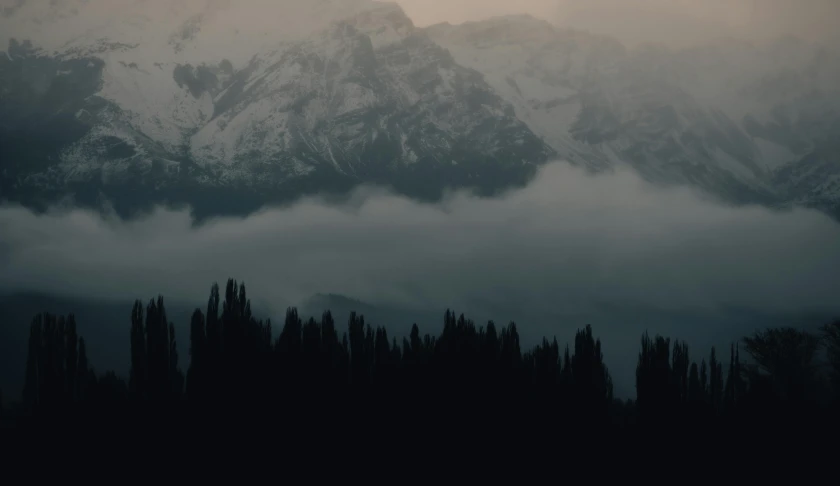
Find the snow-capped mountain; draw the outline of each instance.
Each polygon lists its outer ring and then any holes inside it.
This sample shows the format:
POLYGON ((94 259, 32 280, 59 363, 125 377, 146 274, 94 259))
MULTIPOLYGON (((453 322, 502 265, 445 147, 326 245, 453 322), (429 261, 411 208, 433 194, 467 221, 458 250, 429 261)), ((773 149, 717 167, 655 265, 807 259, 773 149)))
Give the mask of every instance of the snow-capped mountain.
POLYGON ((380 182, 417 197, 437 197, 446 186, 470 186, 488 193, 526 181, 538 164, 558 157, 597 171, 628 163, 650 181, 693 185, 730 201, 774 205, 804 204, 840 213, 840 57, 836 52, 790 39, 762 46, 730 41, 680 51, 653 46, 629 50, 611 38, 556 27, 528 16, 511 16, 463 24, 416 28, 398 5, 365 0, 4 0, 0 5, 0 41, 8 46, 0 56, 0 197, 39 206, 71 193, 79 203, 92 203, 102 194, 124 210, 164 200, 202 206, 208 212, 256 207, 266 200, 290 199, 304 192, 344 189, 360 182, 380 182))
POLYGON ((5 12, 0 41, 4 47, 10 39, 31 39, 44 54, 81 56, 116 51, 124 53, 135 61, 146 56, 152 62, 204 63, 228 59, 237 67, 246 62, 261 48, 282 41, 301 38, 324 29, 332 23, 369 8, 372 0, 50 0, 2 0, 0 12, 5 12))
POLYGON ((732 40, 695 49, 671 50, 656 45, 628 50, 612 39, 556 27, 526 15, 456 25, 442 24, 427 28, 430 37, 451 51, 456 61, 486 74, 488 82, 516 108, 516 114, 566 158, 580 157, 598 165, 630 164, 651 181, 687 183, 737 201, 762 202, 778 205, 796 202, 837 210, 840 159, 836 144, 840 114, 840 57, 837 52, 789 39, 760 47, 732 40))
POLYGON ((452 177, 484 177, 482 165, 514 168, 545 160, 552 154, 483 80, 479 73, 457 65, 446 51, 412 28, 409 21, 390 5, 336 25, 311 39, 282 45, 259 53, 235 78, 234 82, 213 100, 217 109, 215 116, 190 138, 191 158, 204 167, 226 167, 222 177, 245 178, 250 184, 275 183, 275 173, 282 172, 281 180, 304 176, 322 168, 367 180, 384 180, 401 171, 437 172, 452 177), (378 22, 369 23, 371 14, 378 14, 378 22))
MULTIPOLYGON (((164 199, 196 204, 196 196, 217 204, 219 194, 262 199, 286 199, 302 192, 345 187, 361 181, 383 182, 415 196, 435 197, 447 186, 470 186, 489 192, 526 181, 537 165, 555 155, 515 114, 513 109, 484 80, 481 74, 455 63, 449 52, 432 42, 395 4, 344 0, 265 2, 263 12, 297 25, 281 34, 236 26, 261 3, 179 0, 159 7, 154 0, 123 0, 118 14, 95 22, 96 15, 84 16, 97 0, 88 0, 60 20, 85 19, 91 26, 72 28, 46 43, 10 38, 8 51, 0 59, 4 137, 4 192, 14 198, 51 198, 70 189, 78 197, 93 197, 99 191, 125 205, 164 199), (232 48, 214 48, 228 34, 232 48), (165 11, 165 21, 148 15, 165 11)), ((10 19, 29 25, 47 24, 52 17, 39 17, 24 4, 10 19)))

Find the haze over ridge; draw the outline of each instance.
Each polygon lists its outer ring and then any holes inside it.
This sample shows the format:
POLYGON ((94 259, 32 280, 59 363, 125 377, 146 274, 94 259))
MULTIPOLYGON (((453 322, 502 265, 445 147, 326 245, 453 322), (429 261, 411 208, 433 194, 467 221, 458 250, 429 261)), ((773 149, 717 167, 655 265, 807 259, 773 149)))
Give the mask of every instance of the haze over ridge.
POLYGON ((0 209, 0 288, 114 297, 162 292, 183 299, 203 299, 206 283, 230 275, 244 280, 266 299, 293 304, 319 292, 334 292, 377 303, 423 306, 448 304, 471 307, 507 300, 515 308, 541 303, 584 308, 596 301, 629 302, 654 306, 714 308, 726 304, 769 310, 836 309, 836 269, 840 267, 840 225, 821 213, 800 209, 780 213, 757 207, 730 207, 714 203, 687 189, 662 189, 646 183, 627 170, 594 177, 560 162, 547 165, 530 185, 495 199, 477 198, 458 190, 439 204, 421 204, 370 186, 359 188, 345 207, 309 197, 287 208, 267 208, 246 218, 216 218, 195 227, 188 211, 158 209, 145 217, 127 222, 78 209, 57 209, 40 215, 14 205, 0 209))
MULTIPOLYGON (((529 14, 564 26, 613 36, 630 45, 646 42, 661 42, 677 47, 691 46, 721 37, 738 37, 750 40, 764 40, 790 35, 813 41, 836 43, 840 38, 835 27, 836 18, 840 18, 840 3, 830 0, 706 0, 526 0, 514 2, 507 0, 396 0, 416 25, 422 27, 442 22, 459 23, 481 20, 500 15, 529 14)), ((90 0, 65 0, 51 3, 52 15, 64 16, 64 25, 71 26, 73 22, 67 20, 74 12, 83 11, 86 16, 96 15, 104 22, 118 12, 128 10, 142 4, 145 12, 155 1, 160 4, 152 9, 161 13, 158 21, 165 22, 170 14, 206 6, 231 14, 230 6, 236 5, 235 21, 251 23, 259 28, 270 24, 283 11, 286 17, 295 11, 288 6, 300 4, 313 4, 312 0, 305 2, 298 0, 238 0, 233 4, 228 0, 178 0, 174 1, 146 0, 113 0, 97 3, 95 8, 82 9, 95 3, 90 0)), ((1 0, 0 12, 6 15, 32 8, 33 0, 1 0)), ((327 10, 362 3, 366 0, 322 0, 316 4, 327 10)))

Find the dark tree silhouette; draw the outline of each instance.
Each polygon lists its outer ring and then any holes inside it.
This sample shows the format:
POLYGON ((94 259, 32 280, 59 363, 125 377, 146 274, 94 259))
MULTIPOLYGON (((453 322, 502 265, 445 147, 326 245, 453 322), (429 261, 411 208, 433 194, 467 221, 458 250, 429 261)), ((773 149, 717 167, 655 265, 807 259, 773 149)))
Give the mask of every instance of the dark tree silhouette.
POLYGON ((664 422, 670 420, 670 412, 678 401, 678 395, 674 389, 671 373, 670 346, 670 340, 661 336, 656 336, 652 340, 646 332, 642 338, 636 373, 636 386, 638 407, 641 421, 650 422, 664 422))
POLYGON ((826 325, 822 328, 823 338, 826 348, 828 360, 830 368, 830 375, 832 386, 833 400, 840 403, 840 318, 826 325))
POLYGON ((209 386, 208 378, 209 370, 209 354, 204 315, 202 313, 199 308, 193 312, 191 319, 190 332, 190 365, 188 369, 186 380, 186 391, 188 396, 200 401, 206 400, 209 386))
POLYGON ((722 364, 718 361, 714 346, 711 350, 709 362, 709 371, 710 375, 709 380, 709 398, 712 412, 716 414, 720 412, 722 406, 724 381, 723 380, 723 371, 722 364))
POLYGON ((145 386, 147 378, 147 373, 146 369, 147 363, 146 340, 144 322, 144 312, 142 303, 138 300, 134 304, 131 315, 131 362, 129 384, 129 388, 132 394, 138 399, 145 397, 146 391, 145 386))
MULTIPOLYGON (((212 435, 235 429, 257 431, 273 425, 282 428, 282 440, 292 443, 296 432, 319 436, 341 433, 359 443, 373 432, 399 424, 399 432, 414 441, 433 430, 475 438, 523 440, 536 430, 546 438, 579 429, 593 436, 593 428, 626 427, 671 434, 674 426, 700 434, 718 424, 730 432, 752 424, 762 431, 770 424, 791 423, 791 430, 807 421, 836 416, 812 399, 820 383, 816 355, 821 339, 806 332, 788 328, 764 330, 743 340, 752 363, 741 363, 739 346, 732 344, 726 376, 714 348, 700 363, 691 361, 688 344, 667 337, 643 335, 636 370, 636 400, 616 400, 601 344, 590 325, 576 331, 573 342, 562 347, 557 337, 543 339, 535 347, 523 351, 517 324, 479 326, 462 314, 446 310, 440 335, 424 334, 415 323, 407 336, 395 336, 383 325, 374 326, 361 315, 351 313, 343 330, 338 329, 333 314, 302 318, 294 308, 287 309, 283 325, 275 340, 271 322, 255 318, 243 283, 227 280, 222 300, 218 285, 212 285, 205 314, 196 308, 189 322, 189 363, 185 379, 173 324, 168 319, 163 297, 134 303, 130 317, 130 369, 127 383, 112 372, 97 374, 88 361, 86 345, 74 316, 36 315, 30 326, 22 409, 15 422, 21 426, 147 427, 188 425, 212 435)), ((835 388, 840 380, 840 321, 824 326, 823 335, 835 388)))
POLYGON ((731 347, 730 360, 724 391, 724 409, 727 413, 731 413, 736 409, 736 405, 743 393, 743 388, 740 367, 739 349, 734 343, 731 347))
POLYGON ((593 337, 591 326, 587 325, 584 329, 578 331, 575 337, 574 354, 571 359, 572 392, 578 403, 580 413, 586 413, 592 420, 605 417, 608 409, 613 399, 613 387, 610 375, 604 363, 600 340, 593 337))
POLYGON ((755 363, 749 368, 754 381, 761 379, 761 374, 767 377, 774 393, 781 399, 798 403, 808 399, 817 378, 817 365, 815 361, 820 342, 818 337, 807 332, 789 327, 775 329, 769 329, 756 332, 752 336, 744 338, 744 347, 755 363))
POLYGON ((86 351, 85 339, 79 336, 78 345, 78 351, 77 380, 77 389, 78 401, 83 402, 86 400, 89 386, 92 380, 92 370, 90 370, 86 351))
POLYGON ((136 301, 132 312, 131 335, 131 368, 128 390, 136 402, 143 402, 160 410, 168 403, 180 400, 184 378, 178 366, 178 357, 174 326, 168 323, 163 297, 159 296, 156 300, 152 298, 145 309, 145 319, 141 301, 136 301))

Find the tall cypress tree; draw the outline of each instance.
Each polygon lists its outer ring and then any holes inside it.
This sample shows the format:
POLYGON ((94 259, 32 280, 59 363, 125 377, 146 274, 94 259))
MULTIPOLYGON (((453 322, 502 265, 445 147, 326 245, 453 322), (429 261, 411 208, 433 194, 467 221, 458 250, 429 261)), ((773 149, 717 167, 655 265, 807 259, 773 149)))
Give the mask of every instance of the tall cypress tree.
POLYGON ((188 369, 186 383, 186 389, 188 397, 193 398, 204 397, 206 392, 205 385, 205 380, 208 373, 209 359, 205 321, 204 316, 200 309, 195 309, 191 317, 190 334, 190 365, 188 369))
POLYGON ((174 325, 169 324, 169 376, 170 388, 173 399, 177 401, 182 395, 184 383, 184 378, 179 366, 178 359, 177 344, 175 336, 175 330, 174 325))
POLYGON ((743 377, 742 372, 739 355, 739 344, 735 344, 735 352, 734 375, 736 384, 735 389, 735 400, 736 406, 743 396, 745 392, 745 385, 743 377))
POLYGON ((66 372, 67 356, 67 325, 66 327, 67 319, 63 316, 58 316, 56 330, 54 338, 55 353, 54 370, 54 397, 57 405, 63 405, 67 397, 67 376, 66 372))
POLYGON ((666 421, 668 413, 673 410, 673 406, 679 401, 679 394, 673 377, 672 368, 670 339, 658 335, 651 339, 646 331, 642 338, 636 373, 637 401, 641 418, 645 421, 666 421))
POLYGON ((38 385, 39 407, 49 406, 53 404, 54 397, 53 395, 55 350, 54 344, 55 338, 55 320, 53 316, 49 314, 44 314, 42 318, 43 320, 43 333, 41 342, 39 344, 39 362, 38 367, 39 381, 38 385))
POLYGON ((88 360, 86 352, 86 347, 84 338, 80 336, 78 344, 78 357, 77 378, 78 400, 84 402, 88 397, 89 386, 90 378, 89 379, 90 372, 88 360))
POLYGON ((146 320, 147 356, 149 367, 149 386, 155 402, 160 403, 169 401, 173 394, 173 370, 170 360, 174 344, 174 332, 171 332, 166 312, 163 296, 159 296, 152 300, 147 307, 146 320))
POLYGON ((594 416, 605 414, 613 396, 613 390, 611 377, 603 361, 603 354, 600 340, 593 337, 591 325, 587 325, 583 330, 578 330, 575 337, 575 343, 574 354, 571 359, 571 372, 574 385, 574 392, 581 405, 594 416))
POLYGON ((731 347, 729 368, 727 374, 724 391, 723 405, 724 411, 731 412, 735 408, 736 402, 736 395, 739 384, 738 385, 739 377, 736 362, 736 356, 735 345, 733 343, 731 347))
POLYGON ((211 287, 211 291, 208 300, 206 316, 207 356, 207 365, 206 376, 202 379, 208 389, 207 392, 212 394, 215 401, 220 400, 223 392, 222 387, 222 356, 223 348, 221 324, 219 314, 219 309, 220 297, 218 284, 214 283, 211 287))
POLYGON ((131 316, 131 329, 130 333, 131 347, 131 362, 129 382, 129 389, 136 399, 143 399, 146 392, 145 386, 147 371, 147 364, 146 341, 144 321, 144 311, 142 302, 138 300, 133 305, 131 316))
POLYGON ((66 339, 66 388, 69 401, 73 401, 77 400, 77 388, 78 348, 78 336, 76 326, 75 316, 72 314, 67 317, 66 330, 67 334, 66 339))
POLYGON ((698 368, 696 362, 692 362, 689 373, 688 392, 688 401, 695 405, 702 401, 701 381, 700 380, 698 368))
POLYGON ((709 380, 709 397, 712 408, 717 413, 721 408, 723 396, 723 377, 722 366, 718 361, 716 355, 716 351, 714 347, 712 347, 710 356, 709 367, 710 376, 709 380))
POLYGON ((688 402, 689 362, 689 352, 687 343, 675 341, 672 356, 672 379, 675 397, 675 401, 683 404, 688 402))
POLYGON ((351 383, 355 389, 366 386, 369 382, 369 377, 368 373, 369 367, 367 354, 365 348, 364 321, 355 312, 351 312, 348 322, 348 330, 350 361, 351 368, 350 375, 351 383))
POLYGON ((30 332, 28 344, 28 349, 25 380, 23 395, 25 405, 32 410, 38 406, 40 399, 40 388, 41 378, 40 367, 41 357, 40 355, 43 329, 42 324, 42 315, 37 315, 30 324, 30 332))

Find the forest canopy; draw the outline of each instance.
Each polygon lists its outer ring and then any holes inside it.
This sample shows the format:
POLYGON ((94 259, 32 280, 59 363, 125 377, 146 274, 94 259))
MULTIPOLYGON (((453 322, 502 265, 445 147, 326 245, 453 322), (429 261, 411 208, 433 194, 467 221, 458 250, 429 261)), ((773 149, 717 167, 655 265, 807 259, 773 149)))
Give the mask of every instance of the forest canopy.
POLYGON ((771 417, 774 423, 801 423, 804 418, 819 420, 840 404, 840 320, 825 325, 819 335, 791 327, 761 330, 726 349, 691 352, 687 343, 645 333, 641 338, 636 371, 636 399, 616 400, 600 342, 590 325, 578 330, 568 345, 546 337, 534 348, 523 351, 516 323, 480 325, 448 309, 440 334, 422 333, 416 323, 400 342, 383 327, 372 327, 361 314, 351 313, 343 327, 328 310, 319 319, 302 319, 295 308, 288 309, 281 327, 253 315, 244 283, 228 280, 223 290, 214 283, 206 307, 193 311, 188 339, 179 341, 161 295, 145 303, 136 300, 125 325, 130 326, 130 376, 121 378, 112 372, 97 373, 87 357, 85 338, 79 335, 75 315, 38 314, 31 322, 23 400, 17 407, 4 404, 4 423, 25 426, 75 422, 69 418, 84 418, 87 423, 190 423, 203 417, 235 414, 237 424, 261 419, 253 410, 284 410, 310 417, 325 417, 337 409, 354 413, 356 417, 413 416, 419 412, 429 420, 454 420, 454 410, 470 411, 457 419, 462 427, 477 426, 502 412, 545 427, 567 427, 571 424, 610 427, 661 426, 678 423, 698 427, 736 423, 760 425, 771 417))

